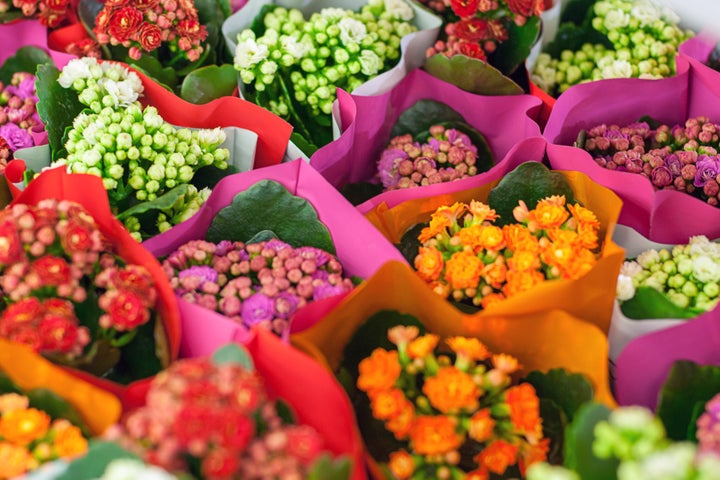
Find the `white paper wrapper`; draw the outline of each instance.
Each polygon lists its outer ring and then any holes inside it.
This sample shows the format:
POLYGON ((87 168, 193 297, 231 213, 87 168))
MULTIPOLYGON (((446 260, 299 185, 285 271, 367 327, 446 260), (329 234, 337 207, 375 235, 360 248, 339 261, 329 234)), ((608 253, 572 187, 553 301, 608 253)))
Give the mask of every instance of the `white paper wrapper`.
MULTIPOLYGON (((617 299, 615 302, 608 335, 609 347, 609 358, 614 362, 625 347, 630 341, 642 335, 674 326, 689 320, 685 319, 649 319, 637 320, 626 317, 622 312, 617 299)), ((674 245, 662 244, 650 241, 631 228, 623 225, 616 225, 613 235, 613 240, 626 250, 626 258, 634 258, 644 251, 650 249, 672 248, 674 245)))
MULTIPOLYGON (((401 41, 401 58, 396 66, 362 85, 351 93, 368 96, 383 93, 389 90, 399 82, 408 72, 423 65, 425 61, 425 52, 436 40, 442 23, 441 19, 413 2, 409 2, 415 13, 414 24, 418 27, 418 31, 403 37, 401 41)), ((246 5, 231 16, 223 23, 222 30, 229 50, 233 57, 237 44, 237 34, 249 27, 264 5, 273 3, 273 0, 250 0, 246 5)), ((298 8, 307 17, 323 8, 330 7, 358 10, 367 2, 362 0, 275 0, 275 4, 288 8, 298 8)), ((244 86, 238 76, 238 86, 242 97, 244 86)))

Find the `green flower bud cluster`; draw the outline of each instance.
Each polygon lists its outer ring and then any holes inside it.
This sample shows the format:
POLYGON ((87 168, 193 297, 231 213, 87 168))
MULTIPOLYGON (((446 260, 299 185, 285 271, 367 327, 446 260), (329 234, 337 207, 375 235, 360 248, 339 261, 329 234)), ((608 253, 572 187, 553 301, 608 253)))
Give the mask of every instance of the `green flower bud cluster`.
POLYGON ((693 236, 687 245, 678 245, 670 249, 650 249, 643 252, 633 261, 626 262, 621 269, 618 281, 617 298, 621 301, 627 300, 633 297, 637 288, 642 286, 654 288, 666 295, 668 299, 680 308, 694 310, 700 312, 708 311, 714 308, 720 300, 720 244, 711 242, 704 236, 693 236))
POLYGON ((388 69, 400 56, 400 41, 402 37, 418 29, 410 22, 414 15, 412 8, 403 0, 372 0, 358 12, 336 8, 325 8, 306 19, 299 10, 274 6, 262 19, 266 31, 259 37, 249 28, 239 34, 234 63, 243 83, 249 86, 260 104, 282 117, 291 120, 298 111, 309 116, 331 115, 336 87, 351 91, 371 78, 388 69))
POLYGON ((610 78, 660 78, 675 75, 675 58, 679 44, 691 36, 691 32, 681 30, 677 25, 679 19, 670 11, 661 8, 649 0, 600 0, 593 5, 592 28, 604 35, 613 47, 608 48, 601 44, 584 44, 579 51, 563 50, 559 58, 554 58, 545 52, 539 55, 531 76, 532 80, 542 89, 553 95, 558 95, 574 84, 610 78))

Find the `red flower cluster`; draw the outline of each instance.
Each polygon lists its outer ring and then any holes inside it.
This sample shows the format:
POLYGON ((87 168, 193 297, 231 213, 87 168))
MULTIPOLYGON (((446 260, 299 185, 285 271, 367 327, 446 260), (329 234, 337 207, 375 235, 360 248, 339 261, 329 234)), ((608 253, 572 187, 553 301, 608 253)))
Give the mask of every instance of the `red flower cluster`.
MULTIPOLYGON (((189 61, 196 61, 203 52, 202 43, 208 35, 206 28, 199 23, 198 14, 192 0, 108 0, 97 16, 94 31, 99 44, 121 45, 129 48, 129 57, 138 60, 144 52, 156 51, 163 43, 168 43, 170 51, 183 51, 189 61)), ((77 47, 87 49, 86 45, 77 47)))
POLYGON ((498 44, 506 41, 509 37, 507 27, 508 23, 513 22, 518 25, 522 25, 526 22, 528 17, 539 16, 543 8, 544 0, 444 0, 440 2, 436 0, 420 0, 424 4, 446 18, 443 38, 427 51, 427 57, 440 53, 450 57, 459 54, 486 61, 488 55, 495 51, 498 44))
POLYGON ((68 201, 44 200, 36 206, 17 204, 0 212, 0 297, 4 306, 0 320, 0 336, 28 345, 38 352, 71 359, 81 356, 86 346, 91 342, 90 331, 82 322, 98 320, 100 327, 99 336, 112 342, 116 334, 129 331, 149 321, 157 296, 152 277, 145 267, 137 265, 127 265, 114 253, 111 245, 98 228, 94 220, 81 205, 68 201), (103 312, 98 319, 78 318, 77 308, 88 310, 98 309, 103 312))
POLYGON ((122 425, 116 425, 106 432, 107 438, 117 441, 149 462, 160 466, 169 471, 187 471, 189 462, 199 465, 202 478, 241 478, 249 480, 264 478, 307 478, 308 468, 321 452, 323 443, 318 433, 308 425, 286 425, 279 416, 276 402, 269 400, 262 378, 256 372, 234 363, 215 364, 208 358, 196 358, 176 362, 155 377, 148 393, 146 406, 129 413, 122 425))
MULTIPOLYGON (((67 17, 70 4, 70 0, 12 0, 12 7, 20 10, 25 17, 36 18, 44 25, 50 27, 58 27, 67 17)), ((10 8, 8 0, 0 0, 0 7, 5 11, 10 8)))

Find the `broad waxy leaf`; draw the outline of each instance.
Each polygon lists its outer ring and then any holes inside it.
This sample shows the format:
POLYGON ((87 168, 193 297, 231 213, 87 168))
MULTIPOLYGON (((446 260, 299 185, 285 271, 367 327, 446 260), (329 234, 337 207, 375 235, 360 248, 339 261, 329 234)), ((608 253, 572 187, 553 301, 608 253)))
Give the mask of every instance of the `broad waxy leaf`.
POLYGON ((56 480, 93 480, 102 477, 106 468, 113 460, 122 459, 140 459, 134 454, 125 450, 117 444, 112 442, 91 440, 89 443, 88 453, 72 462, 65 471, 56 478, 56 480))
POLYGON ((593 15, 592 9, 597 0, 571 0, 563 2, 563 9, 560 20, 561 23, 571 22, 577 25, 583 25, 590 22, 593 15))
POLYGON ((314 246, 335 255, 335 248, 328 228, 319 220, 317 212, 307 200, 292 194, 280 183, 269 180, 262 180, 234 197, 232 204, 219 211, 213 220, 206 234, 206 240, 216 243, 225 240, 246 242, 259 232, 265 230, 271 230, 283 241, 296 247, 305 246, 314 246))
POLYGON ((581 406, 592 401, 594 397, 594 390, 587 378, 580 374, 573 374, 562 368, 553 369, 545 373, 538 371, 530 372, 526 379, 535 389, 539 397, 551 400, 561 408, 569 421, 573 420, 577 412, 581 406))
POLYGON ((21 72, 27 72, 35 75, 37 67, 44 64, 52 64, 52 59, 43 49, 32 46, 23 46, 16 51, 15 55, 7 58, 0 69, 0 83, 9 84, 14 73, 21 72))
POLYGON ((343 456, 333 459, 329 453, 324 453, 315 460, 309 473, 306 480, 343 480, 350 477, 352 462, 347 456, 343 456))
POLYGON ((488 63, 462 55, 455 55, 451 59, 439 53, 427 59, 424 68, 430 74, 442 80, 457 86, 462 89, 469 92, 482 95, 518 95, 523 93, 522 88, 516 83, 488 63))
POLYGON ((538 40, 540 29, 540 17, 529 17, 523 26, 518 26, 514 22, 510 22, 507 28, 509 37, 508 40, 500 43, 495 51, 488 57, 491 64, 505 75, 510 75, 526 60, 530 53, 531 48, 538 40))
POLYGON ((243 367, 249 371, 254 371, 254 363, 247 349, 237 344, 231 343, 221 347, 212 354, 212 360, 215 365, 235 364, 243 367))
POLYGON ((313 155, 317 151, 319 147, 311 142, 311 141, 299 133, 297 132, 293 132, 290 137, 290 141, 294 143, 305 155, 309 157, 313 155))
POLYGON ((601 459, 595 456, 592 450, 592 444, 594 440, 594 429, 597 423, 608 419, 611 410, 604 405, 596 403, 589 403, 582 406, 577 413, 574 420, 566 429, 564 450, 565 460, 565 466, 577 472, 580 478, 584 480, 615 480, 617 476, 617 469, 620 462, 616 459, 601 459))
POLYGON ((463 116, 451 107, 444 103, 428 99, 422 99, 413 104, 412 106, 400 114, 391 131, 391 137, 407 134, 416 135, 427 130, 432 126, 439 123, 454 121, 459 122, 464 122, 465 120, 463 116))
POLYGON ((0 394, 13 393, 22 393, 22 391, 12 380, 6 373, 0 370, 0 394))
POLYGON ((637 288, 634 297, 620 303, 620 308, 622 312, 626 317, 637 320, 648 319, 658 319, 667 318, 688 319, 700 315, 704 311, 693 308, 682 308, 673 303, 666 295, 654 288, 641 286, 637 288))
POLYGON ((79 101, 75 92, 64 88, 57 82, 60 72, 54 65, 50 64, 38 65, 37 71, 36 90, 39 101, 37 105, 37 111, 45 126, 48 136, 48 141, 52 151, 52 161, 64 156, 64 144, 63 139, 66 129, 72 125, 73 121, 85 107, 79 101), (56 108, 60 104, 64 108, 56 108))
POLYGON ((156 210, 165 210, 170 208, 183 196, 187 194, 188 188, 188 184, 180 184, 154 200, 141 203, 119 213, 115 216, 120 220, 132 216, 136 216, 149 211, 156 210))
POLYGON ((184 78, 181 88, 181 97, 187 101, 196 104, 204 104, 223 96, 231 96, 237 85, 237 73, 231 64, 225 64, 221 66, 210 65, 196 69, 191 72, 184 78))
POLYGON ((704 404, 720 391, 720 366, 701 366, 691 361, 681 360, 675 362, 660 393, 657 409, 657 414, 664 424, 669 438, 676 440, 695 440, 686 436, 692 431, 690 423, 694 420, 693 415, 697 403, 704 404))
MULTIPOLYGON (((125 56, 122 52, 114 51, 112 57, 121 60, 136 68, 155 80, 162 86, 169 90, 174 91, 178 84, 179 80, 179 74, 174 68, 164 65, 155 57, 151 55, 142 55, 140 59, 136 60, 131 59, 125 56)), ((117 50, 118 46, 113 48, 117 50)))
POLYGON ((519 201, 523 200, 529 210, 534 208, 539 200, 554 195, 565 195, 567 204, 575 203, 574 196, 571 188, 561 173, 551 171, 540 162, 529 161, 520 165, 501 179, 497 186, 490 191, 488 198, 489 206, 494 209, 500 217, 494 223, 500 226, 514 222, 513 209, 517 206, 519 201))
POLYGON ((547 461, 552 464, 562 464, 565 434, 565 430, 568 424, 568 420, 562 408, 549 398, 540 398, 540 415, 542 419, 542 426, 543 436, 550 439, 550 448, 547 455, 547 461))

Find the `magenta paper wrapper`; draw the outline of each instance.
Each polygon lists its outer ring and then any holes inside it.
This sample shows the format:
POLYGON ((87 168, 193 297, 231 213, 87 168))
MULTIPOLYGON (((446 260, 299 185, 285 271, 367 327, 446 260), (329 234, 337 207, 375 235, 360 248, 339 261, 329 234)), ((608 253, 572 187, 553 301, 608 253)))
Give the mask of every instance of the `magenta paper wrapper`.
MULTIPOLYGON (((683 123, 687 118, 703 115, 720 122, 720 74, 684 57, 677 56, 678 76, 656 80, 626 79, 604 80, 573 86, 559 97, 543 134, 548 141, 557 144, 572 145, 580 131, 602 123, 622 125, 633 122, 646 115, 668 124, 683 123)), ((685 243, 690 236, 703 234, 711 238, 720 237, 720 210, 688 194, 667 190, 655 191, 649 179, 637 174, 607 170, 595 164, 590 154, 584 151, 573 160, 563 159, 549 162, 554 169, 576 170, 585 173, 595 181, 615 191, 624 203, 619 223, 633 228, 648 239, 662 243, 685 243)))
MULTIPOLYGON (((159 258, 167 255, 189 240, 203 239, 216 213, 231 203, 235 195, 262 180, 274 180, 282 184, 293 194, 308 200, 316 210, 320 219, 329 229, 335 245, 337 255, 347 275, 368 278, 388 260, 405 261, 399 251, 390 243, 348 202, 311 167, 301 160, 228 176, 219 182, 203 207, 190 219, 157 236, 142 243, 154 255, 159 258)), ((183 336, 181 355, 192 356, 208 354, 225 342, 243 339, 247 332, 244 327, 217 313, 192 305, 181 305, 181 318, 187 335, 183 336)))
POLYGON ((45 50, 51 57, 58 68, 62 68, 66 64, 72 59, 77 57, 68 54, 49 49, 47 43, 47 27, 41 25, 38 20, 31 20, 29 19, 0 25, 0 66, 10 57, 14 55, 18 49, 24 46, 34 46, 45 50))
POLYGON ((699 61, 701 63, 706 63, 718 40, 717 36, 708 32, 704 32, 687 40, 678 46, 678 53, 682 56, 699 61))
MULTIPOLYGON (((519 140, 540 136, 540 129, 533 117, 541 102, 535 97, 528 95, 504 96, 482 96, 469 93, 436 78, 421 70, 415 70, 388 92, 373 96, 351 95, 339 89, 335 121, 342 133, 338 138, 313 154, 309 162, 336 188, 340 188, 346 184, 371 180, 376 173, 376 163, 391 137, 391 131, 400 114, 422 99, 430 99, 447 104, 463 116, 467 122, 485 136, 498 163, 519 140)), ((359 210, 365 213, 384 201, 391 206, 397 203, 396 198, 408 199, 408 190, 416 196, 426 196, 444 190, 442 184, 385 192, 360 205, 359 210)), ((451 182, 463 188, 472 178, 451 182)))

